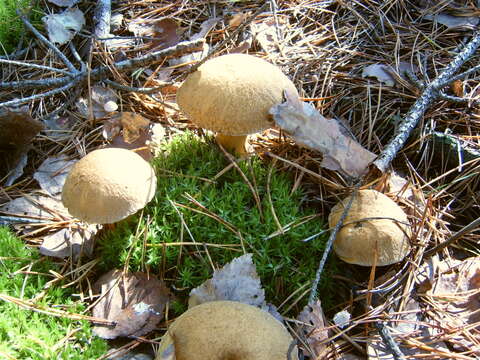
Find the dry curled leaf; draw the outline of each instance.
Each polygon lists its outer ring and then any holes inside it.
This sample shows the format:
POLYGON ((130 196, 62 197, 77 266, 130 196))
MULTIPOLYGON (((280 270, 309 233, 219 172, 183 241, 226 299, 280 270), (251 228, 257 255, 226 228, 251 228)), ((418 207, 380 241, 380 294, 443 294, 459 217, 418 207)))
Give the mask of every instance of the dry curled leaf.
POLYGON ((20 197, 9 202, 0 207, 0 211, 12 216, 30 218, 38 220, 51 221, 58 221, 70 218, 68 211, 60 201, 49 196, 31 195, 30 196, 20 197))
POLYGON ((115 147, 133 150, 148 161, 152 158, 152 152, 155 152, 150 145, 155 145, 161 141, 165 134, 164 128, 159 124, 151 124, 149 120, 138 114, 131 112, 122 112, 104 122, 103 135, 110 143, 109 147, 115 147))
POLYGON ((85 225, 78 223, 73 227, 65 228, 52 234, 45 236, 39 250, 40 253, 44 255, 63 259, 70 256, 75 260, 82 255, 91 256, 93 252, 94 236, 102 226, 98 225, 85 225))
POLYGON ((329 337, 328 330, 326 330, 327 324, 323 311, 320 300, 318 300, 312 305, 306 305, 296 319, 302 324, 298 324, 298 330, 302 337, 302 341, 299 342, 299 346, 304 355, 313 359, 322 358, 322 353, 326 351, 327 347, 326 341, 329 337))
POLYGON ((439 23, 448 27, 448 28, 464 30, 470 30, 475 29, 478 25, 480 21, 480 16, 457 16, 451 15, 447 13, 440 13, 434 15, 428 14, 424 16, 425 19, 433 21, 439 23))
POLYGON ((68 160, 66 156, 59 156, 55 157, 49 157, 43 162, 32 177, 39 182, 41 188, 49 194, 54 197, 60 194, 61 192, 67 176, 71 168, 76 161, 68 160))
POLYGON ((100 277, 94 285, 94 291, 100 294, 101 299, 93 308, 93 314, 95 317, 102 318, 115 322, 113 327, 97 325, 93 329, 94 334, 105 339, 113 339, 118 337, 141 336, 155 329, 157 325, 162 318, 164 309, 169 300, 169 292, 162 280, 153 275, 149 275, 140 272, 123 274, 121 270, 113 270, 100 277))
POLYGON ((282 17, 278 17, 278 24, 276 24, 275 19, 272 17, 259 21, 251 23, 251 30, 254 38, 260 45, 263 50, 267 53, 274 53, 279 51, 279 45, 281 42, 279 38, 278 39, 279 32, 284 32, 287 25, 286 18, 282 17))
POLYGON ((9 186, 13 184, 15 180, 23 174, 23 168, 26 164, 27 158, 27 153, 33 139, 44 127, 41 122, 32 118, 29 111, 28 106, 17 108, 4 108, 0 110, 0 179, 8 176, 5 186, 9 186))
POLYGON ((227 300, 236 301, 263 308, 266 308, 264 291, 252 260, 252 254, 246 254, 233 260, 222 268, 214 271, 212 278, 206 281, 201 285, 190 292, 189 307, 191 307, 210 301, 227 300))
POLYGON ((353 177, 359 177, 366 172, 369 164, 375 159, 376 155, 365 149, 361 145, 348 135, 344 134, 344 128, 334 119, 328 119, 322 116, 312 105, 299 101, 295 95, 285 91, 286 102, 273 106, 270 111, 276 124, 294 138, 297 143, 312 149, 322 152, 323 156, 321 166, 333 170, 340 170, 353 177))
POLYGON ((61 45, 66 43, 73 39, 74 35, 79 31, 80 31, 85 24, 85 18, 83 12, 76 7, 67 9, 63 12, 58 14, 45 15, 42 19, 45 24, 47 29, 49 39, 52 43, 61 45))
POLYGON ((150 37, 148 44, 152 50, 160 50, 177 44, 181 39, 177 22, 171 18, 165 18, 163 19, 146 22, 145 18, 132 21, 128 26, 128 30, 139 37, 150 37))

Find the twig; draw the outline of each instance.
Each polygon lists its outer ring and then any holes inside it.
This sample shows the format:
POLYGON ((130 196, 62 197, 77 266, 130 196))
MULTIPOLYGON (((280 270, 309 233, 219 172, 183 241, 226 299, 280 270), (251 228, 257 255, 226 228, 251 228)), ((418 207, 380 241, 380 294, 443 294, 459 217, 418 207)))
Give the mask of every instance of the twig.
POLYGON ((142 88, 129 86, 120 84, 116 82, 107 79, 102 81, 104 82, 104 83, 113 87, 120 90, 132 92, 136 92, 144 94, 150 94, 158 92, 165 87, 168 86, 172 85, 174 83, 169 82, 162 85, 156 87, 146 88, 142 88))
POLYGON ((39 32, 28 20, 20 11, 21 10, 17 9, 17 13, 24 24, 36 37, 54 51, 57 55, 64 63, 70 71, 70 72, 74 74, 78 72, 78 71, 63 53, 52 43, 39 32))
POLYGON ((354 189, 349 201, 345 207, 341 216, 338 222, 333 229, 325 246, 325 249, 314 279, 311 289, 308 302, 311 307, 315 302, 317 294, 317 290, 318 286, 324 266, 326 262, 332 246, 337 234, 342 226, 345 219, 346 218, 351 207, 354 199, 357 195, 358 190, 361 184, 361 180, 355 184, 354 189))
POLYGON ((2 63, 14 65, 23 66, 37 69, 44 70, 61 73, 68 76, 71 74, 69 72, 61 69, 58 69, 51 67, 37 64, 11 60, 0 59, 0 63, 2 63))
POLYGON ((187 75, 195 71, 204 63, 214 55, 226 44, 233 39, 234 35, 235 36, 254 20, 262 11, 264 11, 269 4, 269 0, 267 0, 261 7, 244 22, 235 29, 229 36, 219 43, 201 60, 190 68, 186 73, 187 75))
POLYGON ((58 88, 45 92, 46 93, 37 94, 24 98, 16 99, 1 103, 0 104, 0 109, 1 107, 10 106, 15 106, 29 102, 33 100, 39 99, 59 93, 69 89, 70 88, 76 85, 79 81, 79 79, 77 79, 68 84, 58 88))
MULTIPOLYGON (((199 40, 181 42, 171 47, 158 51, 139 57, 122 61, 112 64, 117 70, 128 70, 140 67, 154 64, 163 60, 165 57, 170 56, 179 55, 188 52, 192 52, 197 50, 203 46, 204 39, 197 39, 199 40)), ((82 82, 87 76, 87 72, 83 71, 81 72, 76 71, 75 75, 71 77, 64 77, 53 79, 32 80, 11 82, 0 82, 0 89, 24 89, 33 87, 37 88, 44 87, 49 87, 65 85, 73 80, 80 79, 82 82)), ((91 80, 98 80, 107 74, 110 70, 110 66, 101 66, 91 71, 91 80)))
POLYGON ((382 322, 378 321, 377 320, 374 324, 387 348, 391 353, 392 355, 395 360, 402 360, 406 358, 393 338, 388 329, 382 322))
POLYGON ((105 37, 110 36, 111 16, 111 0, 98 0, 94 13, 94 18, 95 28, 94 33, 96 38, 101 38, 105 37))
POLYGON ((480 45, 480 31, 477 31, 469 42, 463 49, 443 70, 430 84, 426 86, 422 94, 412 106, 397 129, 396 133, 373 164, 378 169, 383 172, 388 168, 391 162, 396 156, 398 152, 404 145, 408 139, 411 133, 428 108, 440 95, 440 90, 452 81, 454 73, 458 71, 461 66, 471 57, 480 45))
POLYGON ((449 238, 443 242, 439 244, 433 248, 429 250, 424 253, 424 257, 427 258, 431 256, 440 251, 451 244, 455 242, 466 234, 474 230, 479 227, 480 227, 480 218, 478 218, 470 223, 454 234, 449 238))
POLYGON ((480 65, 478 65, 468 70, 450 78, 450 82, 463 79, 469 75, 475 72, 480 71, 480 65))

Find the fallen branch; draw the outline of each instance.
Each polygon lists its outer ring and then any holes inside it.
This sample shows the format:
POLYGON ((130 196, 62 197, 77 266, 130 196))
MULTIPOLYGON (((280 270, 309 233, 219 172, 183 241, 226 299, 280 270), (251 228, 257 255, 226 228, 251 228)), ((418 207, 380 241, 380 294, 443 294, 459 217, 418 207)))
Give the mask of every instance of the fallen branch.
POLYGON ((317 297, 317 290, 323 270, 332 246, 335 239, 346 218, 351 207, 354 199, 356 197, 359 188, 361 184, 361 180, 355 184, 354 189, 349 201, 345 207, 341 216, 338 222, 335 226, 331 232, 328 240, 325 246, 325 250, 324 251, 311 288, 308 303, 309 305, 313 305, 317 297))
POLYGON ((480 31, 477 31, 474 35, 470 42, 466 44, 462 51, 456 56, 431 83, 425 86, 421 95, 412 106, 400 124, 394 136, 386 146, 378 157, 373 163, 376 168, 383 172, 387 169, 392 161, 396 156, 399 150, 403 148, 411 133, 431 104, 442 95, 440 90, 455 80, 466 76, 471 73, 474 68, 461 74, 456 77, 454 75, 460 68, 474 53, 480 45, 480 31))

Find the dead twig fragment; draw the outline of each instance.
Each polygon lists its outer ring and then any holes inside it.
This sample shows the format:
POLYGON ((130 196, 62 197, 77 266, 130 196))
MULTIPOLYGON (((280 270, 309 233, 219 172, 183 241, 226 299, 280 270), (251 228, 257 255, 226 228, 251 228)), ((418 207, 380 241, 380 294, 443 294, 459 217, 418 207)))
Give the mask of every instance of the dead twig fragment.
MULTIPOLYGON (((480 31, 477 31, 469 42, 463 49, 438 76, 429 84, 425 87, 421 95, 412 106, 398 127, 396 134, 389 142, 379 156, 373 163, 376 168, 383 172, 387 169, 392 161, 396 156, 399 150, 403 148, 411 133, 416 126, 423 115, 429 107, 441 94, 441 89, 449 84, 456 79, 454 75, 459 69, 474 53, 480 45, 480 31)), ((461 76, 466 76, 464 72, 461 76)))
POLYGON ((109 37, 110 35, 111 10, 111 0, 98 0, 94 14, 95 29, 94 33, 96 38, 100 38, 109 37))
POLYGON ((480 227, 480 218, 478 218, 470 223, 454 234, 449 238, 443 242, 439 244, 433 248, 429 250, 424 253, 424 257, 426 258, 430 257, 443 249, 448 246, 452 244, 465 235, 479 227, 480 227))
POLYGON ((325 246, 325 249, 314 279, 311 289, 308 302, 311 307, 315 302, 317 294, 317 290, 323 270, 332 246, 337 234, 342 226, 344 221, 347 216, 349 211, 358 192, 358 190, 361 184, 361 180, 355 184, 352 195, 349 201, 345 207, 341 216, 338 222, 333 229, 325 246))

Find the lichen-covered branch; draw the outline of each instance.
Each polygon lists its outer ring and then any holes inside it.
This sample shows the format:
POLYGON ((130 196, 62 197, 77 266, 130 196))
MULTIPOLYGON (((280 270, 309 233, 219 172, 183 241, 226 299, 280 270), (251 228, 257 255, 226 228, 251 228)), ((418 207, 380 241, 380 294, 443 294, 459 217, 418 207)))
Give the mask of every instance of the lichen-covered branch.
POLYGON ((441 72, 432 82, 425 87, 421 95, 412 106, 400 124, 394 136, 386 146, 379 156, 373 163, 376 168, 383 172, 388 168, 391 162, 403 147, 408 139, 412 131, 416 126, 426 111, 433 102, 441 96, 441 89, 451 83, 455 79, 454 75, 460 68, 475 52, 480 45, 480 31, 477 31, 472 38, 469 43, 467 43, 463 49, 441 72))

